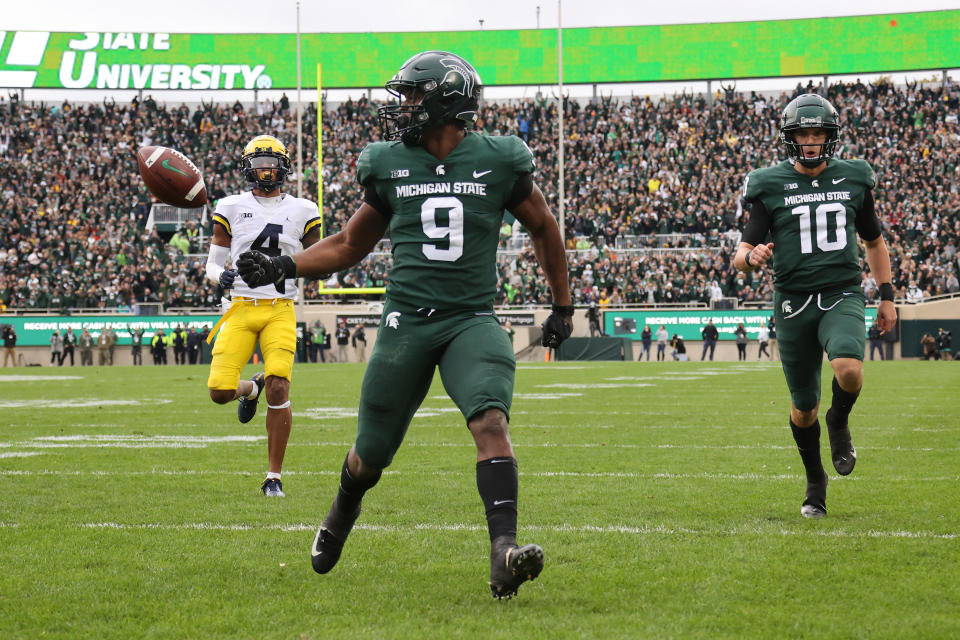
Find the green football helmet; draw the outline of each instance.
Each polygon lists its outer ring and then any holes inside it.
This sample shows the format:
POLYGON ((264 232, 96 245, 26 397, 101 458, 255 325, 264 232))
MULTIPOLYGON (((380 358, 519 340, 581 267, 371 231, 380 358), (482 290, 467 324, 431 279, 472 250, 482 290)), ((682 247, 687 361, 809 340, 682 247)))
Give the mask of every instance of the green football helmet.
POLYGON ((386 90, 401 102, 379 108, 378 113, 380 126, 386 140, 400 140, 409 145, 419 144, 426 129, 449 123, 457 123, 464 127, 473 126, 477 119, 482 87, 480 77, 470 63, 455 54, 443 51, 426 51, 415 55, 406 61, 394 77, 384 85, 386 90), (419 103, 403 102, 404 98, 412 98, 414 94, 423 95, 419 103))
POLYGON ((818 166, 833 156, 839 141, 840 127, 839 114, 829 101, 817 94, 804 94, 790 101, 782 113, 779 137, 780 143, 784 145, 790 158, 804 166, 812 168, 818 166), (804 156, 802 146, 796 143, 793 135, 796 131, 806 128, 823 128, 827 134, 826 142, 822 145, 818 156, 809 158, 804 156))

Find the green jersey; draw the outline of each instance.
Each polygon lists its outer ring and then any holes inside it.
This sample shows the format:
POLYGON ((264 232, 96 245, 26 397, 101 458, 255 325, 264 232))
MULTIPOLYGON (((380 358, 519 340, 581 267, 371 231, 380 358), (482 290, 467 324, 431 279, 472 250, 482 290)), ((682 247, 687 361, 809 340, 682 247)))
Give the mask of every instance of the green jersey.
POLYGON ((856 235, 856 219, 864 204, 865 195, 875 186, 875 175, 869 164, 862 160, 841 160, 831 159, 822 173, 815 177, 799 173, 789 160, 772 167, 754 170, 746 178, 742 196, 747 203, 762 203, 769 215, 770 231, 774 244, 772 261, 775 289, 790 292, 809 292, 833 288, 856 282, 862 278, 856 235))
POLYGON ((409 146, 399 142, 377 142, 365 147, 357 162, 357 180, 362 186, 374 188, 379 198, 390 210, 389 232, 394 260, 387 288, 387 298, 415 306, 442 309, 491 309, 496 291, 496 252, 504 209, 520 175, 534 172, 534 158, 529 148, 516 136, 486 136, 469 132, 442 162, 420 146, 409 146))

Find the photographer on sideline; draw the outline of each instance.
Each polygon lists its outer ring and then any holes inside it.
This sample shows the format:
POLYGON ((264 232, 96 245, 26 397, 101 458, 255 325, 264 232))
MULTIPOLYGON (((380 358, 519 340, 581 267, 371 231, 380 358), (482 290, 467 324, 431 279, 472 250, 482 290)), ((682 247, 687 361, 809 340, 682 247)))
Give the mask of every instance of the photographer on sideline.
POLYGON ((952 332, 939 327, 937 339, 937 346, 941 359, 949 361, 953 360, 954 356, 952 348, 952 332))

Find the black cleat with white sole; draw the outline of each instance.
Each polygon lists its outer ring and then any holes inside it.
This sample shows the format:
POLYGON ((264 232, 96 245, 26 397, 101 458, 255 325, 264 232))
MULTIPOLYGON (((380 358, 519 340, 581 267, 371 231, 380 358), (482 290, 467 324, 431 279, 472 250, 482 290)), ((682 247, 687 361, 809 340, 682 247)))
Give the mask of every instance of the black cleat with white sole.
POLYGON ((325 574, 332 570, 338 561, 347 538, 361 510, 359 505, 353 515, 343 515, 338 508, 336 499, 327 516, 318 530, 311 548, 311 559, 313 568, 317 573, 325 574))
POLYGON ((825 504, 828 479, 825 471, 820 482, 812 482, 808 480, 807 485, 805 498, 802 504, 801 511, 801 515, 805 518, 815 519, 824 517, 827 513, 825 504))
POLYGON ((258 389, 258 395, 252 399, 248 399, 245 397, 240 397, 238 405, 238 420, 242 423, 248 423, 256 415, 258 401, 263 392, 265 384, 265 377, 263 371, 253 376, 250 380, 255 384, 258 389))
POLYGON ((831 449, 832 462, 838 474, 843 475, 850 475, 856 463, 856 450, 852 444, 852 440, 847 421, 840 422, 834 418, 832 409, 827 409, 826 420, 831 449))
POLYGON ((524 582, 536 579, 544 568, 544 555, 541 547, 535 544, 529 544, 519 548, 513 541, 503 541, 499 539, 492 544, 491 559, 491 572, 490 585, 493 597, 500 599, 509 599, 516 595, 518 587, 524 582))

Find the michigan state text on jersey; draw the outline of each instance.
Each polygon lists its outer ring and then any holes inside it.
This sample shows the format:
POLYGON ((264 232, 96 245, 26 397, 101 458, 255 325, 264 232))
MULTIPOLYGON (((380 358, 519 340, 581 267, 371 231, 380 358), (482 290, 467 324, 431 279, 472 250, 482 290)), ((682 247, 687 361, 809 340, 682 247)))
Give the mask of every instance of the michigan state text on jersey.
POLYGON ((357 161, 357 181, 377 194, 378 210, 390 217, 389 230, 394 260, 387 289, 388 297, 419 306, 435 308, 492 309, 498 275, 491 265, 495 257, 503 215, 519 178, 534 172, 534 157, 523 141, 513 136, 494 137, 467 132, 462 141, 441 162, 419 145, 413 146, 398 142, 383 142, 367 145, 357 161))
POLYGON ((863 385, 862 366, 865 343, 864 296, 860 288, 861 272, 857 234, 864 241, 867 262, 882 291, 876 322, 881 331, 890 330, 895 320, 889 256, 874 208, 872 190, 876 181, 871 167, 863 160, 839 160, 832 158, 840 138, 840 116, 832 104, 820 95, 806 94, 791 100, 781 116, 780 139, 790 159, 773 167, 755 170, 746 177, 741 201, 749 216, 734 262, 735 268, 747 272, 770 263, 774 270, 774 314, 783 369, 791 395, 790 428, 806 471, 807 485, 800 515, 815 519, 826 515, 827 476, 820 458, 820 424, 818 420, 823 353, 827 354, 833 373, 832 402, 826 416, 833 465, 841 476, 851 473, 857 460, 847 420, 863 385))
POLYGON ((490 588, 495 598, 510 598, 525 581, 536 578, 544 566, 543 551, 537 544, 517 545, 518 467, 511 444, 508 421, 515 373, 514 347, 493 316, 497 241, 504 208, 510 211, 528 230, 536 256, 551 288, 554 306, 543 327, 543 345, 556 347, 571 333, 573 311, 567 278, 566 257, 558 225, 532 178, 533 155, 517 137, 485 137, 465 130, 476 122, 480 93, 480 77, 465 59, 445 51, 427 51, 411 57, 385 86, 400 101, 380 108, 378 115, 386 142, 369 145, 359 156, 357 178, 364 187, 364 201, 342 231, 293 257, 270 258, 255 250, 241 256, 237 268, 248 283, 274 282, 288 276, 333 273, 360 261, 389 229, 394 257, 381 323, 362 386, 356 439, 343 462, 338 491, 310 549, 314 570, 324 575, 334 568, 360 511, 363 495, 377 483, 399 446, 438 369, 445 389, 462 413, 477 448, 477 488, 484 506, 490 541, 490 588))
MULTIPOLYGON (((751 210, 751 220, 762 217, 764 208, 776 250, 771 261, 774 271, 774 285, 777 290, 801 293, 842 287, 860 282, 862 271, 856 237, 858 226, 865 239, 874 239, 879 233, 879 227, 875 225, 871 191, 875 184, 875 176, 869 165, 863 160, 832 160, 816 178, 799 172, 788 159, 773 167, 754 170, 746 178, 742 195, 751 210)), ((760 237, 745 237, 745 241, 758 244, 764 240, 765 235, 760 237)))

